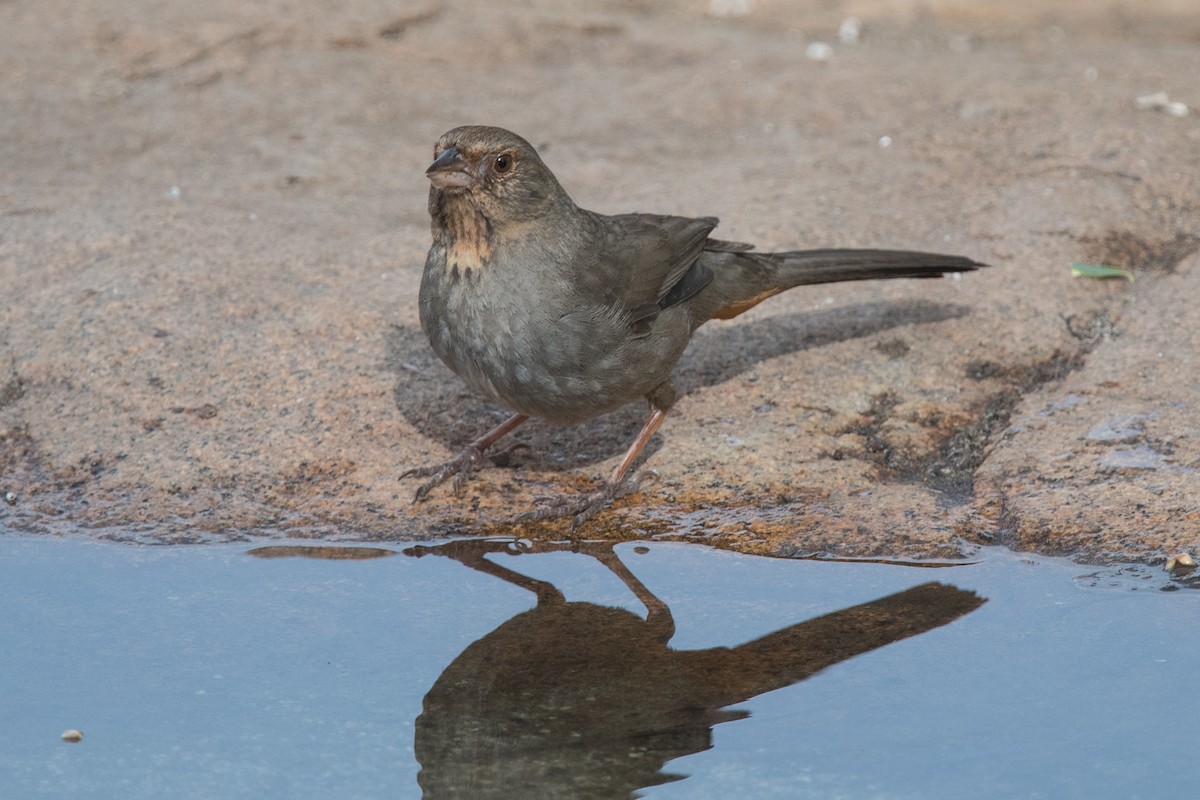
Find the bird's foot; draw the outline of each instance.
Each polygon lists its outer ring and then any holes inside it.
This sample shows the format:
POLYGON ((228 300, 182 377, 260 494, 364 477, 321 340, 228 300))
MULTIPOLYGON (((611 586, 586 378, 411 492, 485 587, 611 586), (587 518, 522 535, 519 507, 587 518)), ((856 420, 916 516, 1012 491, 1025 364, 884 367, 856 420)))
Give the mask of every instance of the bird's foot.
POLYGON ((647 470, 640 474, 615 482, 605 481, 601 488, 588 494, 536 498, 548 504, 521 514, 514 520, 519 523, 559 518, 568 516, 572 517, 571 530, 573 533, 578 527, 604 509, 613 501, 635 493, 659 478, 655 470, 647 470))
POLYGON ((432 489, 453 477, 453 491, 458 495, 466 481, 473 473, 479 470, 486 459, 498 466, 508 466, 512 455, 516 450, 529 447, 523 443, 516 443, 500 451, 489 455, 480 447, 475 444, 469 445, 453 458, 441 465, 411 468, 400 474, 399 481, 409 477, 429 478, 416 488, 413 502, 424 500, 432 489))

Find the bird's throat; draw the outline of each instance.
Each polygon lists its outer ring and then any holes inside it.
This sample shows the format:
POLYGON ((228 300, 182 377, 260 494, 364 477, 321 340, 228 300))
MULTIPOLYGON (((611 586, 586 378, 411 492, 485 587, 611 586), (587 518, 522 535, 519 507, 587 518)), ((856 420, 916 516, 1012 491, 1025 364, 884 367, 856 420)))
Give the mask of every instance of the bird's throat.
POLYGON ((440 220, 446 241, 446 269, 450 272, 464 274, 485 268, 492 256, 494 232, 487 218, 464 192, 443 192, 442 196, 440 220))

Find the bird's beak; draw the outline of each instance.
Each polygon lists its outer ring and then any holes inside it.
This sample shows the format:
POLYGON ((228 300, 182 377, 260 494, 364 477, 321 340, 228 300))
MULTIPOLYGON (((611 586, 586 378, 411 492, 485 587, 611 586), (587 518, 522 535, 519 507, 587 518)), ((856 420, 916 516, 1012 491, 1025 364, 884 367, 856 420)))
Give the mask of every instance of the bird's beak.
POLYGON ((477 184, 477 178, 470 172, 469 165, 454 145, 441 153, 433 163, 426 171, 427 176, 435 187, 442 189, 455 187, 464 188, 477 184))

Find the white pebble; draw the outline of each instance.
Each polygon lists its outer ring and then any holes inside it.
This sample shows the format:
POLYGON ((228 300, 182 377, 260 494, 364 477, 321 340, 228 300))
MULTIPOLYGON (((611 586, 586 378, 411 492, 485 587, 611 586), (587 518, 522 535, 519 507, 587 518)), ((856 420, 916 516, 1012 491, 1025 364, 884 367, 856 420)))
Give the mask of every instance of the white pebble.
POLYGON ((893 141, 892 137, 884 135, 880 137, 878 143, 881 148, 885 148, 890 147, 893 141))
POLYGON ((1177 101, 1172 101, 1167 104, 1164 109, 1170 115, 1181 118, 1187 118, 1190 114, 1190 109, 1185 103, 1177 101))
POLYGON ((1151 94, 1142 96, 1135 98, 1135 104, 1138 109, 1146 110, 1149 109, 1160 109, 1165 107, 1170 103, 1169 98, 1166 92, 1158 92, 1151 94))
POLYGON ((824 42, 812 42, 806 47, 805 54, 810 60, 817 61, 827 61, 833 56, 833 48, 828 44, 824 42))
POLYGON ((709 5, 709 13, 718 17, 738 17, 748 15, 752 9, 752 4, 751 0, 710 0, 709 5))
POLYGON ((842 20, 838 30, 838 39, 844 44, 855 44, 859 41, 861 30, 861 19, 851 16, 842 20))
POLYGON ((1171 572, 1178 570, 1187 570, 1196 567, 1196 561, 1190 554, 1183 552, 1168 559, 1164 566, 1165 570, 1171 572))

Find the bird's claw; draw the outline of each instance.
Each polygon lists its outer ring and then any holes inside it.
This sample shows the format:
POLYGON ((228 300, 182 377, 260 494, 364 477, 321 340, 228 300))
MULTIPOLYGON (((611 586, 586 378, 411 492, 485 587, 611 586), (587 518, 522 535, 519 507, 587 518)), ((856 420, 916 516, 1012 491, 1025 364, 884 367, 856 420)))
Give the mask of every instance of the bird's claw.
POLYGON ((440 465, 410 468, 401 474, 398 479, 403 480, 409 477, 429 478, 416 488, 413 502, 419 502, 425 499, 432 489, 453 477, 453 493, 458 496, 473 473, 479 470, 485 459, 500 467, 505 467, 510 464, 512 454, 519 449, 528 449, 529 445, 524 443, 516 443, 500 451, 490 454, 474 444, 468 446, 452 459, 440 465))
POLYGON ((657 480, 659 476, 655 470, 648 470, 642 473, 625 479, 616 483, 607 482, 597 491, 582 495, 538 497, 538 501, 546 503, 543 507, 532 509, 521 514, 514 520, 518 523, 531 522, 568 516, 572 518, 571 529, 572 533, 581 525, 592 518, 615 500, 637 492, 650 482, 657 480))
POLYGON ((423 501, 432 489, 453 477, 455 495, 459 494, 467 477, 478 469, 485 455, 478 447, 468 446, 453 458, 441 465, 411 468, 400 475, 400 480, 410 477, 428 478, 415 491, 413 502, 423 501))
POLYGON ((573 531, 582 523, 593 516, 608 504, 616 494, 606 489, 583 495, 561 496, 543 498, 547 505, 524 512, 515 518, 516 523, 533 522, 567 516, 572 516, 571 531, 573 531))

